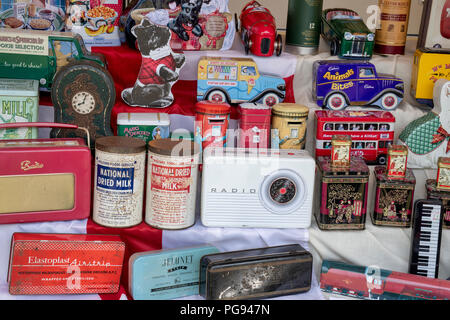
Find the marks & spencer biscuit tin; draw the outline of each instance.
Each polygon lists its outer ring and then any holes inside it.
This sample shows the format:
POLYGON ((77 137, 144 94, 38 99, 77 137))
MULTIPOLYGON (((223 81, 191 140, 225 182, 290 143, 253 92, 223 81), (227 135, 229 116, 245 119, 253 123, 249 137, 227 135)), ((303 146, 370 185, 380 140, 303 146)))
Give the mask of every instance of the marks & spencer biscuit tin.
POLYGON ((150 140, 169 138, 170 134, 170 122, 169 115, 165 113, 119 113, 117 117, 117 136, 125 136, 139 138, 148 143, 150 140))

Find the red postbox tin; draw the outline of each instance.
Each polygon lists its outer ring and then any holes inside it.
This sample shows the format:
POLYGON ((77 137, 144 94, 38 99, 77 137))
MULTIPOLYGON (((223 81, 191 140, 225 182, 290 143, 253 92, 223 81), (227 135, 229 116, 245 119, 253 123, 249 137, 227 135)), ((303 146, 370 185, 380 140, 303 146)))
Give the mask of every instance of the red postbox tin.
POLYGON ((265 105, 253 103, 245 103, 240 105, 239 110, 239 120, 238 147, 243 148, 270 148, 270 144, 271 116, 271 107, 265 105))
MULTIPOLYGON (((88 146, 81 138, 34 139, 18 140, 1 140, 0 145, 0 223, 16 223, 84 219, 90 216, 91 202, 91 162, 92 158, 89 145, 89 134, 88 139, 88 146)), ((55 128, 78 129, 76 125, 49 123, 12 123, 0 125, 0 129, 22 127, 50 127, 55 128)))
POLYGON ((214 147, 222 147, 226 146, 226 141, 229 118, 231 107, 228 103, 214 103, 207 101, 201 101, 196 104, 195 110, 196 114, 195 119, 194 140, 204 149, 209 146, 214 147))
POLYGON ((14 233, 12 237, 9 269, 8 273, 9 291, 11 295, 32 295, 43 294, 47 295, 60 294, 118 293, 124 256, 125 244, 118 235, 55 234, 19 233, 14 233))

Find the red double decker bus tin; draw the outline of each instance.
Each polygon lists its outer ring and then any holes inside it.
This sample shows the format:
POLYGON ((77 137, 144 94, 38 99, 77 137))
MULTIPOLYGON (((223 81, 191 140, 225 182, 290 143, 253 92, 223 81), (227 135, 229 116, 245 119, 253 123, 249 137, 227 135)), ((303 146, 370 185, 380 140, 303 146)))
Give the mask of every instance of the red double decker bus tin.
POLYGON ((316 118, 316 138, 315 153, 316 159, 320 156, 331 156, 331 142, 333 135, 349 135, 352 141, 351 152, 351 157, 356 156, 361 157, 369 164, 377 164, 384 165, 387 161, 388 147, 393 144, 394 136, 395 118, 391 112, 387 111, 354 111, 344 110, 340 111, 324 110, 318 110, 315 112, 316 118))
POLYGON ((125 243, 120 240, 120 236, 116 235, 57 234, 19 233, 14 233, 12 237, 9 269, 8 273, 9 291, 11 295, 40 295, 111 293, 118 292, 124 257, 125 243))
POLYGON ((270 148, 270 144, 271 116, 271 107, 260 104, 252 103, 245 103, 240 105, 239 110, 239 130, 238 147, 243 148, 270 148))

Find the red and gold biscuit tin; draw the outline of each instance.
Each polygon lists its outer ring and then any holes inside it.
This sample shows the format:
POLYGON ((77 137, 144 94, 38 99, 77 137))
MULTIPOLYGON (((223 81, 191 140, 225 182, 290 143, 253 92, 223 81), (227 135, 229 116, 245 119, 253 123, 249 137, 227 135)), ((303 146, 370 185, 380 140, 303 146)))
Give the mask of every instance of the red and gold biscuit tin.
POLYGON ((9 269, 8 273, 9 291, 11 295, 36 295, 109 293, 118 293, 125 249, 125 243, 120 240, 120 236, 114 235, 57 234, 18 233, 14 233, 12 237, 9 269))
POLYGON ((450 191, 450 157, 440 157, 438 161, 438 167, 437 180, 436 189, 442 191, 450 191))
POLYGON ((200 146, 202 150, 209 146, 214 147, 221 147, 226 146, 226 141, 229 118, 231 107, 228 103, 214 103, 207 101, 201 101, 196 104, 195 113, 196 111, 194 130, 194 139, 200 146))
POLYGON ((407 160, 408 150, 406 146, 398 145, 391 145, 388 149, 388 153, 387 170, 386 174, 388 179, 404 179, 406 174, 407 166, 407 160))
POLYGON ((347 135, 333 135, 331 142, 331 162, 333 167, 346 167, 350 166, 350 159, 351 141, 351 137, 347 135))

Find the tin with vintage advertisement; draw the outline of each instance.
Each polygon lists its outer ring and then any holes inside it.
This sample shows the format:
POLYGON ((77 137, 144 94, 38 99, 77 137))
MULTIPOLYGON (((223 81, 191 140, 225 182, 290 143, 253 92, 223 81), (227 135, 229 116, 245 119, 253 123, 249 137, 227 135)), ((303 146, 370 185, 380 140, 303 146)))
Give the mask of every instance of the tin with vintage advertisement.
POLYGON ((438 160, 438 165, 437 182, 436 186, 437 190, 444 191, 450 191, 450 158, 448 157, 440 157, 438 160))
POLYGON ((272 118, 271 147, 273 149, 304 149, 306 140, 307 122, 309 112, 309 108, 302 105, 290 103, 280 103, 272 107, 272 118))
POLYGON ((312 267, 313 259, 311 254, 298 244, 287 245, 221 253, 206 255, 200 259, 200 295, 209 300, 228 300, 261 299, 285 295, 289 295, 307 292, 311 289, 312 267))
POLYGON ((265 149, 270 148, 271 113, 271 107, 262 104, 250 103, 244 103, 239 106, 239 116, 238 147, 241 148, 261 148, 265 149))
POLYGON ((169 138, 170 134, 170 121, 168 113, 119 113, 117 117, 117 136, 125 136, 143 139, 147 143, 152 140, 169 138))
POLYGON ((129 260, 129 287, 130 293, 134 300, 165 300, 178 298, 188 296, 198 295, 199 291, 199 279, 200 259, 205 255, 217 253, 220 251, 214 246, 206 245, 197 247, 134 253, 129 260))
POLYGON ((315 216, 319 228, 323 230, 360 230, 365 228, 365 224, 367 209, 368 185, 370 171, 363 159, 359 157, 351 157, 350 162, 348 166, 334 166, 331 157, 317 157, 318 170, 318 174, 316 186, 316 203, 315 216))
POLYGON ((442 203, 444 215, 443 220, 443 225, 442 223, 443 228, 448 229, 450 229, 450 191, 438 190, 436 187, 436 179, 427 179, 426 182, 427 199, 436 199, 441 201, 442 203))
POLYGON ((351 158, 350 151, 352 143, 351 137, 348 135, 333 135, 331 141, 331 165, 334 167, 349 167, 351 158))
POLYGON ((55 123, 19 123, 0 124, 0 129, 14 129, 23 127, 72 129, 84 129, 87 137, 87 142, 80 138, 30 139, 8 140, 0 140, 0 223, 12 223, 54 221, 81 219, 89 217, 91 209, 91 156, 89 134, 85 128, 80 128, 75 125, 55 123))
MULTIPOLYGON (((0 123, 34 122, 37 122, 38 118, 39 94, 39 82, 35 80, 1 79, 0 80, 0 123)), ((33 139, 38 137, 38 129, 35 127, 25 127, 21 128, 0 130, 0 139, 33 139)))
POLYGON ((11 242, 10 262, 8 272, 9 293, 13 295, 41 295, 72 294, 117 293, 119 288, 125 249, 125 244, 118 235, 63 234, 14 233, 11 242))
POLYGON ((184 229, 192 226, 195 222, 196 203, 198 168, 200 161, 200 153, 198 145, 194 142, 186 140, 159 139, 151 141, 148 146, 147 186, 146 199, 145 222, 153 227, 161 229, 184 229))
POLYGON ((107 227, 111 227, 124 228, 134 226, 142 222, 142 217, 144 193, 145 167, 146 157, 146 143, 140 139, 128 137, 111 136, 103 137, 97 139, 95 145, 95 177, 93 211, 93 221, 100 225, 107 227))
POLYGON ((387 170, 386 174, 388 179, 404 179, 406 175, 407 167, 407 160, 408 150, 406 146, 400 145, 390 145, 388 148, 388 153, 387 170))

